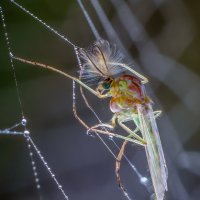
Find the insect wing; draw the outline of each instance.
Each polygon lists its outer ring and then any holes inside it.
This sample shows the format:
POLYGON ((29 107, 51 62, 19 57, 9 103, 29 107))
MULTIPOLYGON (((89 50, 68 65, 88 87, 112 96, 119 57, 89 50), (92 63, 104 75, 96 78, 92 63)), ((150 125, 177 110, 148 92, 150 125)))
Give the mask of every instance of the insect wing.
POLYGON ((152 180, 156 197, 157 200, 163 200, 165 191, 167 191, 167 181, 168 173, 164 155, 161 142, 160 139, 158 130, 155 118, 151 105, 149 103, 149 108, 147 112, 146 109, 144 109, 140 104, 137 109, 138 109, 139 122, 140 130, 144 139, 146 140, 147 144, 145 148, 149 167, 152 180))

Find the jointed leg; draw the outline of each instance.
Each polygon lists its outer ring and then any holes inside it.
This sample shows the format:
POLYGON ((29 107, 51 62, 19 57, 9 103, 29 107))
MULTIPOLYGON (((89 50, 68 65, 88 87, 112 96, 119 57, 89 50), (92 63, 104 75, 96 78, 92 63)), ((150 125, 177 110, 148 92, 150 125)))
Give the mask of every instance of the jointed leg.
MULTIPOLYGON (((137 134, 136 132, 139 130, 138 127, 134 130, 133 131, 131 130, 124 124, 123 123, 125 120, 126 119, 121 116, 119 117, 116 115, 114 115, 112 119, 112 125, 115 126, 116 124, 115 120, 116 121, 117 119, 118 124, 127 132, 133 137, 140 142, 138 143, 144 146, 146 145, 146 141, 137 134)), ((156 118, 160 116, 162 112, 161 110, 157 110, 159 111, 155 111, 153 112, 155 117, 156 118)))
POLYGON ((116 166, 115 170, 117 181, 121 190, 122 190, 122 192, 126 194, 127 193, 125 188, 121 182, 120 173, 121 161, 124 154, 125 148, 128 142, 126 141, 124 141, 117 157, 116 162, 116 166))
POLYGON ((93 130, 98 128, 101 127, 107 129, 105 128, 112 129, 114 128, 109 124, 101 123, 96 125, 95 125, 91 127, 87 130, 87 134, 88 133, 93 130))
POLYGON ((73 80, 95 95, 100 98, 106 98, 109 96, 106 94, 101 94, 90 87, 84 83, 79 79, 68 74, 62 71, 55 68, 55 67, 44 64, 38 62, 32 61, 17 57, 12 55, 12 58, 16 60, 20 61, 24 63, 30 64, 34 66, 38 66, 42 68, 45 68, 58 73, 65 76, 66 77, 71 78, 69 79, 73 80))
POLYGON ((122 118, 122 115, 115 113, 117 114, 114 114, 111 120, 111 124, 107 124, 101 123, 93 126, 88 129, 88 133, 90 131, 97 131, 99 133, 108 134, 106 135, 112 136, 123 139, 127 141, 130 141, 140 145, 144 146, 146 145, 146 141, 137 134, 136 133, 138 130, 138 128, 137 128, 134 130, 133 131, 128 128, 127 126, 122 123, 123 122, 127 120, 126 118, 122 118), (134 138, 133 140, 131 137, 129 137, 120 135, 113 133, 109 131, 106 131, 97 129, 97 128, 102 127, 112 129, 114 129, 116 125, 116 119, 118 123, 126 132, 130 133, 128 134, 134 138), (120 115, 120 119, 118 118, 120 115))
POLYGON ((122 67, 133 73, 133 74, 142 79, 142 82, 143 84, 148 83, 148 79, 147 78, 136 71, 134 70, 130 67, 125 64, 121 63, 116 63, 113 62, 109 64, 116 65, 117 67, 117 65, 122 67))
POLYGON ((138 130, 138 128, 137 128, 133 131, 129 129, 126 125, 123 124, 123 121, 122 121, 118 119, 117 120, 119 125, 127 132, 133 137, 137 140, 139 141, 137 142, 143 146, 147 145, 146 144, 146 141, 142 138, 136 133, 138 130))
MULTIPOLYGON (((96 129, 96 127, 101 126, 99 125, 103 125, 102 124, 91 127, 90 127, 78 116, 77 111, 74 103, 73 108, 73 112, 75 117, 86 129, 94 132, 99 133, 110 136, 118 138, 124 140, 134 143, 138 143, 138 141, 124 136, 113 133, 114 132, 107 131, 96 129)), ((111 127, 110 124, 109 126, 111 127)))
POLYGON ((121 139, 127 141, 141 145, 145 146, 143 145, 145 144, 143 144, 137 140, 130 138, 129 138, 125 136, 120 135, 112 132, 101 130, 93 128, 90 128, 90 130, 95 132, 103 134, 109 136, 121 139))
MULTIPOLYGON (((138 135, 129 129, 131 132, 131 136, 136 135, 139 137, 137 138, 140 138, 140 140, 135 137, 135 139, 133 139, 130 137, 124 136, 108 131, 101 130, 97 129, 98 127, 113 128, 110 124, 98 124, 91 127, 89 127, 87 125, 87 127, 84 125, 87 129, 88 128, 88 132, 92 131, 95 132, 107 135, 113 137, 119 138, 124 140, 126 141, 130 141, 130 142, 144 146, 145 146, 146 142, 141 138, 138 135)), ((81 123, 83 124, 82 121, 81 123)), ((127 129, 126 131, 128 132, 127 129)))

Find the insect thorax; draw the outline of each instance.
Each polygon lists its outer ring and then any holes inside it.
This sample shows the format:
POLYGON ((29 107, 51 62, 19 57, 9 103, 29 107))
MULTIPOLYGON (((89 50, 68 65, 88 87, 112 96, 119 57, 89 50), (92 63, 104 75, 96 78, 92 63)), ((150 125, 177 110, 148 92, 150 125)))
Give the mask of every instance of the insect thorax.
POLYGON ((141 104, 143 103, 145 98, 144 97, 142 93, 141 81, 137 78, 133 76, 129 75, 124 75, 119 77, 114 80, 111 86, 110 91, 112 97, 110 103, 110 107, 111 111, 115 113, 124 110, 126 110, 133 109, 134 112, 134 110, 137 104, 141 104))

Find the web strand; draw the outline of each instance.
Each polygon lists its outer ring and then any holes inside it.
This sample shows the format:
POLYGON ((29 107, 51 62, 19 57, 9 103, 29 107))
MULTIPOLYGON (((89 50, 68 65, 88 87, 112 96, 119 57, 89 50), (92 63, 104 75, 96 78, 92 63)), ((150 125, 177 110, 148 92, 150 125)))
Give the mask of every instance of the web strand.
POLYGON ((38 174, 35 160, 33 156, 34 156, 33 152, 32 151, 31 144, 28 137, 26 137, 25 133, 24 135, 26 139, 27 146, 29 153, 30 158, 33 172, 35 183, 38 193, 39 197, 40 200, 42 200, 41 189, 40 180, 38 174))
POLYGON ((58 188, 59 189, 66 200, 69 200, 69 198, 63 189, 62 185, 60 184, 55 175, 44 158, 36 145, 28 133, 27 138, 27 139, 35 150, 40 159, 45 167, 49 173, 51 177, 54 181, 56 184, 58 188))
MULTIPOLYGON (((49 30, 58 36, 69 44, 72 45, 75 51, 79 65, 80 67, 81 65, 81 63, 79 57, 77 48, 79 48, 67 38, 48 25, 43 21, 37 17, 32 13, 17 3, 13 0, 10 1, 13 3, 19 8, 32 17, 37 21, 39 22, 49 30)), ((100 39, 100 36, 90 17, 84 7, 81 1, 79 0, 78 1, 78 2, 85 16, 90 27, 96 38, 96 39, 100 39)), ((136 173, 140 179, 141 181, 141 178, 145 178, 146 177, 142 177, 142 175, 138 172, 136 168, 126 156, 124 156, 125 159, 131 167, 136 173)), ((97 134, 98 138, 102 141, 105 146, 114 157, 115 158, 116 158, 115 154, 113 152, 110 148, 101 137, 99 134, 97 134)), ((98 117, 93 108, 89 107, 90 109, 96 117, 101 124, 101 120, 98 117)), ((119 149, 120 149, 119 147, 113 139, 111 137, 111 140, 115 146, 119 149)), ((74 85, 75 87, 75 84, 74 85)))
POLYGON ((24 133, 23 132, 15 131, 10 131, 7 129, 3 130, 0 130, 0 134, 3 135, 23 135, 24 133))
MULTIPOLYGON (((152 75, 159 79, 159 81, 164 81, 165 83, 166 84, 165 80, 169 80, 165 78, 167 72, 171 72, 170 74, 179 74, 177 73, 172 73, 172 71, 170 67, 173 66, 174 71, 173 72, 182 72, 180 76, 182 75, 186 78, 187 76, 189 81, 189 76, 191 81, 193 84, 192 80, 191 79, 196 77, 190 76, 191 75, 187 69, 185 68, 181 68, 182 66, 177 63, 174 63, 174 59, 169 61, 173 63, 168 63, 168 57, 167 60, 163 59, 160 59, 159 55, 160 55, 158 51, 158 59, 151 55, 150 57, 148 53, 147 53, 147 49, 143 49, 142 48, 143 52, 140 57, 141 57, 143 61, 142 64, 145 68, 147 65, 147 71, 152 75), (152 68, 153 65, 158 66, 164 66, 165 70, 160 70, 155 73, 154 66, 152 71, 152 68), (151 61, 155 61, 156 60, 156 63, 150 64, 149 59, 148 60, 147 64, 144 64, 145 58, 145 54, 146 52, 151 61)), ((165 130, 169 130, 170 138, 168 134, 164 134, 163 137, 164 137, 164 141, 172 142, 172 146, 176 144, 176 146, 175 150, 168 151, 169 155, 170 156, 175 157, 179 154, 176 153, 182 151, 182 144, 181 146, 179 140, 177 140, 176 133, 178 136, 178 131, 175 131, 174 126, 172 126, 168 116, 163 115, 162 119, 164 123, 163 127, 165 127, 165 130)), ((171 166, 171 171, 175 174, 173 184, 175 187, 171 187, 171 191, 173 192, 173 196, 177 196, 177 194, 182 196, 186 199, 189 198, 187 192, 185 192, 185 188, 183 186, 179 176, 177 174, 177 170, 174 166, 173 161, 172 164, 169 163, 170 168, 171 166), (177 188, 175 185, 178 185, 181 189, 177 190, 177 188)), ((173 84, 178 81, 168 81, 167 86, 174 92, 179 96, 183 93, 181 93, 181 87, 179 87, 180 91, 176 89, 182 84, 173 84), (179 92, 178 94, 177 91, 179 91, 179 92), (170 86, 172 85, 173 87, 170 86)), ((178 104, 176 105, 170 110, 169 115, 177 116, 181 115, 184 111, 183 107, 178 104)), ((166 22, 164 30, 166 30, 170 31, 167 26, 169 22, 173 22, 172 21, 168 21, 167 17, 168 16, 164 16, 169 14, 169 10, 168 12, 164 10, 165 5, 163 5, 159 10, 159 14, 160 14, 165 17, 166 17, 166 22)), ((194 129, 191 129, 191 126, 187 126, 190 128, 189 132, 185 131, 184 134, 188 133, 187 137, 183 137, 184 143, 192 134, 190 133, 194 133, 196 129, 197 131, 198 126, 194 126, 194 129)), ((13 134, 20 135, 20 132, 14 131, 9 130, 11 131, 2 130, 4 131, 0 131, 0 133, 5 134, 10 133, 8 134, 13 134)), ((192 98, 192 96, 188 96, 194 93, 193 92, 193 91, 189 93, 185 92, 184 91, 184 96, 188 99, 192 98)), ((116 11, 122 11, 121 6, 118 5, 118 2, 122 2, 117 0, 116 2, 114 1, 118 7, 117 6, 116 11)), ((123 2, 127 3, 130 7, 130 4, 135 7, 134 3, 135 1, 128 0, 123 2)), ((176 0, 173 2, 177 2, 181 5, 178 6, 182 9, 183 3, 181 0, 176 0)), ((153 54, 152 48, 151 47, 148 51, 151 54, 153 54)), ((137 29, 136 32, 138 31, 137 26, 132 26, 132 29, 137 29)), ((126 19, 133 19, 131 18, 124 17, 123 12, 121 12, 125 20, 126 19)), ((161 1, 153 0, 152 2, 156 3, 154 2, 164 2, 166 1, 161 1)), ((141 24, 144 28, 145 24, 146 23, 142 22, 141 24)), ((135 31, 130 29, 126 31, 129 32, 135 31)), ((150 43, 146 41, 144 43, 148 44, 150 43)), ((150 15, 149 17, 144 20, 147 20, 150 18, 150 15)), ((175 18, 171 18, 170 16, 170 20, 173 19, 177 19, 175 18)), ((126 32, 122 26, 122 30, 126 32)), ((190 106, 191 105, 190 101, 188 101, 190 106)), ((110 4, 111 0, 107 2, 110 4)), ((128 44, 126 47, 127 50, 127 46, 131 47, 128 44)), ((190 84, 190 86, 195 86, 192 84, 190 84)), ((177 9, 177 12, 179 12, 179 9, 177 9)), ((185 20, 185 21, 187 25, 187 20, 185 20)), ((190 32, 194 32, 191 29, 190 32)), ((194 119, 191 116, 190 119, 194 119)), ((150 13, 154 13, 154 11, 150 13)), ((118 19, 120 19, 119 17, 118 15, 118 19)), ((180 19, 181 21, 181 17, 180 15, 180 19)), ((131 41, 129 40, 127 39, 127 41, 131 41)), ((196 105, 195 103, 192 105, 196 105)), ((85 0, 83 3, 86 2, 85 0)), ((102 3, 101 1, 98 2, 102 3)), ((131 21, 132 23, 132 20, 128 20, 131 21)), ((106 29, 109 30, 110 32, 110 29, 106 29)), ((157 85, 157 83, 154 84, 157 85)), ((168 150, 167 147, 166 150, 168 150)), ((23 14, 25 13, 20 13, 23 14)), ((183 97, 182 100, 184 99, 183 97)), ((163 131, 166 132, 168 131, 163 131)))
POLYGON ((94 24, 88 13, 85 8, 81 0, 77 0, 78 3, 87 21, 90 28, 94 35, 96 39, 97 40, 101 39, 100 35, 95 26, 94 25, 94 24))
MULTIPOLYGON (((1 5, 0 7, 0 13, 2 21, 5 38, 9 54, 9 57, 10 61, 16 88, 17 92, 18 99, 21 111, 22 119, 21 123, 18 123, 14 125, 9 128, 2 130, 0 130, 0 134, 9 135, 22 135, 25 137, 29 153, 30 156, 32 169, 37 190, 39 195, 39 199, 42 200, 42 196, 40 190, 41 187, 36 165, 35 161, 33 157, 33 153, 31 147, 32 146, 35 150, 44 165, 59 189, 66 200, 70 200, 62 188, 61 184, 58 181, 50 168, 42 155, 33 141, 30 135, 30 133, 27 129, 27 121, 24 115, 22 103, 19 90, 18 83, 16 75, 15 68, 12 57, 13 57, 10 44, 6 26, 5 19, 1 5), (12 130, 20 126, 24 127, 24 131, 18 131, 12 130)), ((23 10, 23 7, 13 1, 10 2, 12 2, 23 10)), ((66 42, 70 43, 74 48, 76 46, 69 41, 66 42)), ((37 19, 38 18, 28 12, 31 16, 37 19)), ((59 35, 57 32, 57 36, 58 35, 64 39, 66 37, 59 35)), ((52 30, 56 35, 56 31, 52 29, 52 30)), ((42 24, 47 26, 49 26, 44 23, 42 24)))
POLYGON ((31 146, 29 141, 27 137, 27 134, 29 134, 29 131, 27 131, 26 126, 27 121, 26 120, 24 117, 21 122, 16 124, 9 128, 2 130, 0 130, 0 134, 3 135, 21 136, 25 136, 24 137, 26 140, 26 142, 30 158, 31 162, 32 170, 33 170, 33 174, 37 191, 38 191, 39 199, 42 200, 42 196, 40 190, 41 187, 40 182, 38 175, 37 166, 36 168, 36 163, 33 156, 34 156, 32 150, 31 151, 31 146), (19 128, 22 127, 24 128, 24 131, 16 131, 12 129, 19 128))
POLYGON ((44 26, 45 27, 60 38, 62 39, 69 44, 74 47, 75 47, 77 46, 68 39, 68 38, 61 34, 56 30, 54 29, 42 20, 40 19, 32 13, 19 4, 13 0, 10 0, 10 1, 23 11, 29 15, 44 26))
POLYGON ((0 13, 3 27, 5 39, 8 50, 10 63, 12 70, 14 80, 16 89, 17 95, 18 100, 21 112, 21 118, 23 118, 24 114, 23 110, 21 97, 20 95, 19 88, 17 80, 16 71, 15 73, 15 68, 12 57, 11 48, 8 35, 7 28, 5 21, 5 19, 3 11, 1 5, 0 8, 0 13))
MULTIPOLYGON (((21 123, 18 123, 11 127, 4 130, 0 131, 0 134, 15 135, 23 135, 24 137, 24 133, 23 132, 15 131, 13 130, 14 129, 22 125, 24 128, 25 131, 26 129, 26 122, 27 122, 24 116, 22 102, 20 94, 19 89, 15 68, 12 57, 11 48, 8 35, 5 19, 3 11, 1 5, 0 7, 0 13, 2 21, 4 32, 4 34, 8 50, 10 63, 12 69, 13 75, 14 80, 17 93, 17 96, 21 112, 21 116, 22 120, 21 123)), ((27 145, 30 157, 31 157, 31 164, 33 172, 35 182, 36 186, 39 196, 40 200, 42 200, 40 189, 40 185, 38 175, 37 169, 35 163, 31 149, 28 140, 27 141, 27 145)))

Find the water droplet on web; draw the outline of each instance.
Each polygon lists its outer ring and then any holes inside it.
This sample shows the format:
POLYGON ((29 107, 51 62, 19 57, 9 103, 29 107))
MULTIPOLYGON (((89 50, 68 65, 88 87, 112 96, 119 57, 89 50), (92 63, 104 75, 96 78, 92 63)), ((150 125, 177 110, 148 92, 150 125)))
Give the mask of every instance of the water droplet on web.
POLYGON ((40 189, 40 185, 37 185, 37 189, 40 189))
POLYGON ((26 126, 27 122, 27 120, 23 117, 22 121, 21 122, 22 125, 25 126, 26 126))
POLYGON ((62 186, 61 185, 58 186, 60 190, 61 188, 62 190, 62 186))
POLYGON ((27 130, 25 130, 24 133, 25 135, 29 135, 31 133, 27 130))
POLYGON ((149 180, 145 177, 141 177, 140 181, 142 182, 140 183, 145 183, 149 180))
POLYGON ((113 136, 109 135, 109 139, 112 140, 113 140, 113 136))

